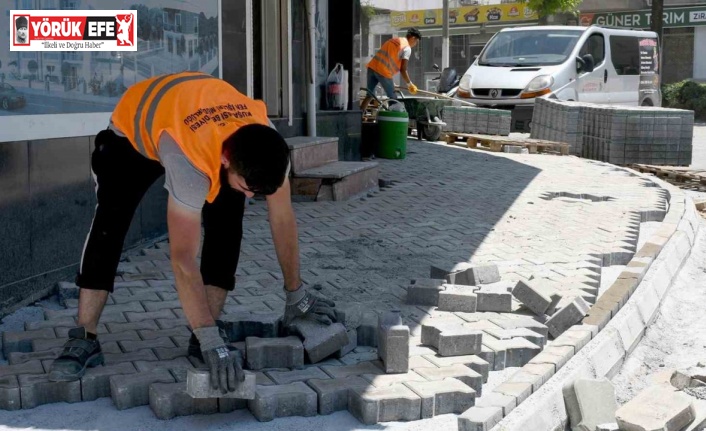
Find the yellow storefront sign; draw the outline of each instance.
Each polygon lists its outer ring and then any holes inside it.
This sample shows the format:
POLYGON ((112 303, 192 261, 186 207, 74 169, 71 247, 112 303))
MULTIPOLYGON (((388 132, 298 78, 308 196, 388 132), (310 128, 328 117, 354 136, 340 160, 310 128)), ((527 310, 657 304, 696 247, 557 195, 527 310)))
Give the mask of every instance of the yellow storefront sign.
MULTIPOLYGON (((506 4, 479 6, 469 6, 449 9, 449 25, 463 25, 487 23, 515 21, 522 21, 537 20, 538 16, 536 12, 528 7, 523 3, 514 3, 510 4, 506 4)), ((442 26, 443 9, 431 9, 429 10, 418 10, 402 12, 390 12, 391 26, 400 28, 413 27, 419 27, 442 26)))

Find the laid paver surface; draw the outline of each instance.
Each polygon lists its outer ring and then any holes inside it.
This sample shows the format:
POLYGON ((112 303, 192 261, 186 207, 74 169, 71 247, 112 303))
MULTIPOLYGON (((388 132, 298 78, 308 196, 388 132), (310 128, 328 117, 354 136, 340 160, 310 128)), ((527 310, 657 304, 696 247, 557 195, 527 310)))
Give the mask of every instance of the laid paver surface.
MULTIPOLYGON (((468 362, 468 374, 481 379, 470 367, 488 362, 491 376, 506 366, 523 365, 543 347, 510 335, 515 330, 532 329, 534 341, 547 339, 547 329, 537 316, 513 298, 512 313, 437 311, 435 306, 407 304, 407 289, 412 279, 428 279, 431 265, 437 262, 497 264, 504 287, 481 287, 481 295, 507 292, 507 283, 530 279, 556 290, 568 302, 579 296, 593 303, 600 287, 601 267, 626 263, 636 251, 640 222, 661 220, 667 208, 667 193, 643 179, 612 166, 571 157, 492 154, 450 146, 410 141, 406 161, 379 160, 383 185, 380 191, 349 202, 294 203, 299 227, 302 278, 312 288, 336 302, 360 304, 366 313, 400 309, 403 323, 410 326, 410 358, 436 355, 435 349, 421 345, 422 325, 438 322, 483 333, 483 348, 477 359, 468 362)), ((190 362, 184 359, 189 332, 174 287, 166 241, 127 258, 119 266, 118 286, 103 315, 104 332, 113 338, 103 344, 111 364, 133 362, 138 370, 146 369, 145 363, 164 359, 165 380, 182 382, 190 362)), ((311 418, 284 418, 260 424, 245 410, 220 415, 175 419, 166 424, 154 418, 147 406, 117 412, 110 400, 101 399, 90 403, 44 405, 28 411, 0 412, 0 427, 32 427, 40 429, 92 429, 106 417, 117 423, 97 427, 102 430, 127 423, 142 424, 129 429, 179 429, 183 427, 261 429, 347 429, 366 428, 345 411, 311 418)), ((229 296, 224 313, 225 320, 256 322, 230 332, 251 335, 271 330, 284 306, 281 277, 269 228, 265 203, 259 200, 246 209, 243 243, 235 291, 229 296)), ((76 300, 67 300, 67 310, 47 310, 47 326, 31 325, 33 340, 10 336, 19 366, 31 362, 35 374, 51 363, 44 353, 34 357, 27 353, 59 348, 67 326, 71 326, 76 300), (44 334, 43 328, 54 328, 55 334, 44 334)), ((358 331, 359 346, 346 356, 315 365, 335 378, 383 373, 374 348, 362 345, 358 331), (341 374, 330 369, 358 364, 364 365, 341 374)), ((456 428, 456 415, 386 426, 405 429, 456 428)), ((301 385, 296 385, 307 401, 294 400, 294 394, 278 401, 304 406, 310 415, 312 394, 301 385)), ((425 371, 419 375, 433 376, 433 362, 415 358, 409 364, 425 371)), ((144 405, 148 392, 141 387, 141 396, 130 398, 134 405, 144 405)), ((0 376, 17 374, 0 364, 0 376)), ((75 401, 74 388, 68 388, 67 400, 75 401)), ((33 378, 19 378, 20 384, 35 384, 33 378)), ((359 324, 370 326, 366 316, 359 324)), ((189 405, 184 411, 200 411, 189 405)), ((325 377, 317 371, 309 372, 314 376, 325 377)), ((483 384, 483 393, 493 394, 483 384)))

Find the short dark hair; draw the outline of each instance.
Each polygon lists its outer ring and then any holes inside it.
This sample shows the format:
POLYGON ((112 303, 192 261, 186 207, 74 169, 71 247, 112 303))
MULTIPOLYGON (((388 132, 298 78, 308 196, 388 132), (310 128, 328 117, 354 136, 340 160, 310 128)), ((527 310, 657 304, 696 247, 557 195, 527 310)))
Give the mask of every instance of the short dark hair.
POLYGON ((419 40, 421 40, 422 36, 420 32, 417 28, 411 28, 407 30, 406 38, 414 37, 418 39, 419 40))
POLYGON ((283 184, 289 163, 289 148, 283 137, 275 130, 268 126, 260 124, 251 124, 240 128, 226 139, 223 144, 223 150, 230 163, 230 169, 243 177, 249 190, 257 194, 272 195, 283 184))

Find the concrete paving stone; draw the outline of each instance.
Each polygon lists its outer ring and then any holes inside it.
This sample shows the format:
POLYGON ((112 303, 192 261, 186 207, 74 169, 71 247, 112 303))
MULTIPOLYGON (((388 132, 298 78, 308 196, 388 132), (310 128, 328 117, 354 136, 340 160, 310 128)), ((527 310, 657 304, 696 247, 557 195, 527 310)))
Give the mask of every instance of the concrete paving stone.
POLYGON ((433 364, 438 367, 445 367, 460 364, 468 367, 479 374, 483 377, 483 383, 487 382, 490 369, 491 368, 489 363, 476 355, 469 355, 450 357, 444 357, 437 355, 426 355, 423 357, 433 364))
POLYGON ((357 341, 357 329, 347 330, 347 334, 349 342, 346 346, 343 347, 333 355, 337 358, 342 358, 355 350, 358 346, 357 341))
POLYGON ((434 368, 420 368, 413 370, 418 374, 430 381, 437 381, 449 378, 456 378, 472 388, 476 391, 477 396, 482 396, 482 390, 483 378, 480 374, 465 366, 460 364, 450 365, 450 366, 434 368))
POLYGON ((318 367, 310 367, 302 370, 284 371, 265 371, 264 373, 273 381, 278 385, 282 385, 297 382, 305 382, 311 379, 326 379, 331 378, 318 367))
POLYGON ((555 372, 558 372, 574 355, 574 350, 572 347, 568 346, 555 347, 550 345, 530 360, 527 364, 551 364, 555 366, 555 372))
POLYGON ((276 384, 274 382, 261 371, 259 371, 254 373, 256 377, 256 385, 268 386, 276 384))
POLYGON ((175 309, 182 308, 181 302, 177 299, 173 300, 164 300, 156 302, 150 301, 146 301, 142 302, 143 307, 146 311, 150 312, 162 310, 167 309, 175 309))
POLYGON ((26 374, 42 374, 45 372, 40 360, 33 360, 27 362, 15 365, 0 365, 0 377, 15 375, 26 374))
POLYGON ((445 289, 439 293, 438 310, 452 312, 462 312, 473 313, 477 311, 477 305, 478 299, 471 286, 445 285, 445 289))
MULTIPOLYGON (((410 371, 406 373, 394 374, 385 374, 381 375, 377 374, 366 374, 360 376, 375 387, 384 387, 406 382, 411 381, 428 381, 423 377, 414 371, 410 371)), ((431 367, 435 367, 432 364, 431 367)))
POLYGON ((19 352, 11 352, 7 358, 9 365, 17 365, 26 363, 32 361, 37 360, 41 361, 56 358, 61 351, 61 347, 56 349, 38 352, 23 353, 19 352))
POLYGON ((317 416, 317 406, 318 400, 317 393, 302 382, 297 382, 286 385, 266 386, 257 386, 254 399, 248 401, 248 408, 258 421, 265 422, 281 417, 297 416, 308 417, 317 416))
MULTIPOLYGON (((372 352, 356 353, 350 353, 344 357, 340 358, 340 364, 335 365, 353 365, 362 362, 375 361, 379 360, 377 351, 372 352)), ((316 364, 316 365, 324 363, 331 360, 331 358, 326 361, 321 362, 316 364)))
POLYGON ((216 398, 193 398, 187 394, 185 381, 180 383, 154 383, 149 386, 149 404, 152 411, 158 419, 165 420, 180 416, 187 416, 199 414, 214 414, 219 412, 219 400, 216 398))
POLYGON ((648 387, 617 410, 616 415, 616 420, 621 430, 630 431, 655 430, 678 431, 690 424, 695 418, 695 412, 693 406, 694 399, 670 385, 665 384, 648 387))
POLYGON ((448 261, 438 261, 430 265, 430 279, 434 280, 443 279, 452 284, 459 284, 468 285, 469 278, 467 272, 472 266, 469 262, 452 263, 448 261))
POLYGON ((423 356, 410 356, 409 361, 409 366, 410 370, 417 368, 423 368, 436 367, 437 365, 431 362, 423 356))
POLYGON ((30 331, 48 328, 67 327, 71 328, 77 326, 75 315, 71 317, 66 317, 58 319, 49 320, 45 320, 31 321, 25 322, 24 327, 26 331, 30 331))
POLYGON ((529 281, 519 281, 513 290, 512 295, 521 302, 526 307, 537 315, 542 316, 546 314, 552 314, 562 297, 556 290, 549 286, 542 285, 541 282, 529 281))
POLYGON ((437 326, 430 326, 424 325, 422 328, 422 343, 433 347, 437 349, 439 355, 444 356, 454 356, 475 355, 481 352, 483 333, 480 331, 472 330, 460 325, 448 325, 442 324, 437 326))
POLYGON ((115 333, 108 333, 99 335, 98 338, 101 343, 103 349, 106 344, 116 342, 126 342, 141 341, 139 334, 134 330, 132 331, 126 331, 115 333))
POLYGON ((145 320, 140 322, 118 323, 110 323, 106 324, 107 330, 111 333, 118 333, 127 331, 150 330, 155 331, 160 329, 155 320, 145 320))
POLYGON ((498 266, 496 265, 487 265, 473 264, 466 272, 468 284, 474 286, 498 283, 501 279, 498 266))
POLYGON ((529 373, 521 368, 521 369, 512 375, 510 377, 505 383, 529 383, 531 386, 531 392, 533 393, 539 389, 542 385, 544 383, 542 374, 540 375, 529 373))
POLYGON ((135 367, 131 362, 126 362, 114 365, 95 367, 87 369, 85 375, 80 379, 81 383, 81 397, 83 401, 92 401, 102 397, 111 397, 110 384, 110 376, 117 375, 133 374, 137 372, 135 367))
POLYGON ((120 363, 124 362, 143 361, 156 361, 159 359, 157 357, 151 349, 145 349, 137 351, 128 353, 110 354, 104 353, 105 365, 111 365, 120 363))
POLYGON ((417 381, 409 381, 404 384, 421 398, 422 402, 421 409, 421 419, 431 418, 438 415, 453 413, 460 414, 474 406, 476 394, 473 389, 457 379, 450 378, 442 381, 423 382, 417 381))
POLYGON ((161 319, 157 319, 153 320, 157 323, 159 329, 169 329, 180 326, 185 326, 189 327, 189 324, 186 318, 176 318, 172 317, 172 318, 161 319))
POLYGON ((348 390, 354 387, 363 388, 369 387, 370 383, 362 378, 357 376, 348 376, 350 377, 335 379, 313 379, 306 382, 317 393, 318 401, 318 413, 321 415, 327 415, 339 411, 348 410, 348 390))
POLYGON ((110 377, 110 389, 112 401, 118 410, 122 410, 149 404, 149 386, 154 383, 174 383, 175 379, 171 373, 165 369, 156 369, 152 371, 125 375, 115 375, 110 377))
POLYGON ((175 343, 168 337, 163 337, 157 339, 138 341, 120 341, 118 342, 121 348, 124 352, 129 353, 145 349, 153 348, 158 347, 176 347, 175 343))
POLYGON ((353 365, 335 366, 321 366, 321 369, 334 379, 338 379, 353 376, 359 376, 369 374, 373 374, 378 375, 385 374, 385 371, 373 361, 366 362, 361 362, 353 365))
POLYGON ((218 409, 219 413, 230 413, 239 410, 247 409, 247 400, 234 398, 217 398, 218 409))
POLYGON ((159 302, 163 299, 154 292, 144 292, 133 294, 128 294, 127 292, 123 294, 119 294, 113 293, 111 296, 115 304, 121 304, 138 301, 143 302, 143 306, 145 305, 144 302, 159 302))
POLYGON ((233 398, 251 400, 255 399, 256 383, 256 378, 255 374, 245 370, 245 380, 241 382, 236 381, 236 385, 235 390, 225 394, 219 389, 213 389, 211 385, 210 377, 210 372, 205 369, 187 369, 186 391, 192 398, 233 398))
POLYGON ((618 406, 616 399, 615 390, 611 382, 606 379, 577 379, 563 387, 562 391, 570 423, 573 431, 594 431, 598 425, 605 423, 610 423, 615 420, 615 416, 618 406))
POLYGON ((501 340, 518 338, 522 338, 535 344, 541 348, 543 348, 546 343, 546 338, 540 334, 525 328, 520 328, 516 329, 494 329, 482 330, 487 334, 501 340))
POLYGON ((128 322, 139 322, 147 320, 168 319, 174 319, 178 317, 171 309, 166 309, 164 310, 148 312, 125 312, 125 317, 128 322))
POLYGON ((415 344, 410 343, 409 354, 410 358, 416 356, 430 355, 434 355, 437 353, 436 349, 421 345, 415 344))
POLYGON ((383 363, 387 373, 405 373, 409 371, 409 342, 410 336, 409 327, 402 324, 401 316, 399 312, 394 311, 384 313, 380 316, 378 324, 378 354, 383 363))
POLYGON ((363 311, 364 311, 363 307, 359 304, 355 303, 350 303, 336 302, 335 312, 337 321, 345 326, 348 331, 355 330, 362 324, 363 311))
POLYGON ((0 410, 12 411, 21 409, 21 401, 20 388, 17 376, 15 375, 8 375, 0 378, 0 410))
POLYGON ((399 384, 380 388, 368 387, 354 387, 349 389, 349 412, 365 425, 373 425, 379 423, 395 421, 413 421, 421 418, 421 398, 411 390, 402 384, 399 384))
POLYGON ((475 400, 475 406, 480 407, 499 407, 502 409, 503 417, 508 415, 513 410, 517 407, 517 401, 516 397, 495 392, 486 392, 483 396, 475 400))
POLYGON ((248 368, 252 370, 260 370, 266 368, 298 368, 304 366, 304 348, 300 339, 294 336, 279 338, 269 338, 247 337, 245 342, 246 344, 246 355, 248 368))
POLYGON ((533 384, 529 382, 505 382, 493 389, 493 393, 494 392, 510 396, 514 396, 517 400, 517 404, 519 405, 531 395, 533 391, 533 384))
POLYGON ((458 417, 458 431, 489 431, 498 423, 503 419, 503 409, 500 407, 481 407, 473 406, 458 417))
POLYGON ((41 405, 62 402, 73 403, 81 401, 81 384, 78 380, 71 382, 50 382, 47 374, 26 374, 17 376, 19 383, 22 409, 31 409, 41 405))
POLYGON ((177 347, 188 348, 190 341, 190 336, 173 336, 169 337, 177 347))
POLYGON ((362 317, 361 325, 357 328, 358 342, 358 346, 376 347, 378 346, 377 337, 377 332, 379 316, 375 311, 364 311, 362 317))
POLYGON ((40 352, 44 351, 51 350, 61 349, 68 340, 67 338, 59 338, 55 339, 42 339, 32 340, 32 347, 31 351, 36 352, 40 352))
POLYGON ((152 349, 154 353, 157 357, 159 361, 164 361, 171 360, 183 357, 187 359, 188 355, 187 349, 180 347, 158 347, 153 349, 152 349))
POLYGON ((528 363, 523 366, 522 370, 530 374, 534 374, 540 376, 542 379, 542 384, 547 383, 556 372, 554 364, 532 364, 528 363))
POLYGON ((185 382, 187 381, 188 369, 184 368, 175 369, 173 368, 168 370, 172 375, 174 378, 176 383, 180 383, 185 382))
POLYGON ((501 290, 492 290, 480 289, 475 292, 477 296, 477 312, 502 312, 507 313, 512 312, 512 294, 509 292, 501 290))
POLYGON ((592 338, 591 332, 585 331, 571 331, 567 330, 554 340, 551 344, 552 346, 557 347, 566 346, 574 348, 574 354, 578 353, 592 338))
POLYGON ((177 370, 190 369, 194 368, 193 364, 185 357, 180 357, 173 359, 169 360, 149 361, 135 361, 134 364, 139 372, 151 371, 156 369, 177 370))
POLYGON ((231 314, 235 314, 250 313, 257 312, 268 313, 272 312, 272 309, 266 305, 264 301, 254 301, 247 304, 242 305, 238 304, 228 304, 224 305, 222 312, 226 315, 231 314))
POLYGON ((605 424, 600 424, 596 426, 595 431, 619 431, 619 427, 617 423, 603 423, 605 424))
POLYGON ((191 333, 190 329, 186 326, 178 326, 171 329, 147 330, 143 330, 137 331, 142 340, 153 340, 158 338, 167 337, 190 337, 191 333))
POLYGON ((290 331, 302 338, 304 350, 310 363, 316 363, 325 359, 338 351, 349 343, 348 335, 344 326, 339 323, 334 323, 330 325, 326 325, 305 319, 295 319, 290 327, 290 331))
POLYGON ((79 297, 80 288, 74 283, 68 282, 57 282, 57 292, 59 297, 59 301, 62 305, 66 299, 78 299, 79 297))
POLYGON ((231 342, 235 342, 244 341, 247 337, 274 338, 278 337, 280 331, 282 312, 270 312, 261 313, 235 313, 224 315, 220 318, 226 325, 226 331, 231 342))
POLYGON ((411 280, 410 284, 407 289, 407 303, 417 305, 437 306, 440 294, 445 288, 445 280, 443 279, 417 279, 411 280))
POLYGON ((46 328, 32 331, 19 331, 15 332, 11 331, 6 331, 2 333, 2 349, 4 357, 8 358, 10 352, 32 352, 32 341, 40 339, 56 339, 56 334, 53 328, 46 328))
POLYGON ((546 325, 531 318, 524 317, 520 317, 515 319, 502 319, 504 318, 491 319, 491 322, 499 326, 504 329, 516 329, 523 328, 531 330, 547 338, 549 334, 549 330, 546 325))
POLYGON ((505 344, 506 356, 506 360, 505 367, 521 367, 528 363, 534 357, 542 351, 542 348, 523 338, 515 338, 508 340, 500 340, 500 342, 505 344))
POLYGON ((591 307, 583 298, 575 298, 572 303, 557 311, 546 323, 547 326, 552 337, 556 338, 570 327, 580 322, 586 315, 591 307))
POLYGON ((492 365, 492 371, 500 371, 506 369, 507 355, 507 347, 505 343, 490 336, 487 336, 483 338, 481 352, 477 355, 492 365))

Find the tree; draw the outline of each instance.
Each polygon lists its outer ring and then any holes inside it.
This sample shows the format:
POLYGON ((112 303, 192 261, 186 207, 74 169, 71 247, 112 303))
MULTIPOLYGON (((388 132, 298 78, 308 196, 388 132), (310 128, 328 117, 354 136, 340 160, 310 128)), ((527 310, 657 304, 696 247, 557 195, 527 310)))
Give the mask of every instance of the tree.
POLYGON ((663 39, 664 15, 664 0, 652 0, 651 28, 651 30, 657 33, 661 44, 663 39))
POLYGON ((548 16, 560 13, 569 13, 576 14, 578 11, 578 7, 582 2, 582 0, 525 0, 525 2, 529 7, 537 12, 541 24, 546 24, 548 16))

